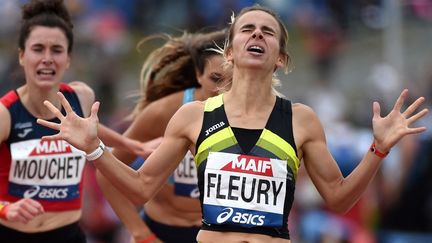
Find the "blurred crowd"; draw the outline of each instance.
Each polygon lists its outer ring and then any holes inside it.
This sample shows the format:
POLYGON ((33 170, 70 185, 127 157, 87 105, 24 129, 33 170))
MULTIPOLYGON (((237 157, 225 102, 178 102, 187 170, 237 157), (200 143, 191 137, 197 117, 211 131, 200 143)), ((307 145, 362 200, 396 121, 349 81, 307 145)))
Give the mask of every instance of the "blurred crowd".
MULTIPOLYGON (((94 88, 101 103, 100 118, 104 123, 121 132, 125 127, 124 118, 133 108, 138 88, 139 71, 148 51, 159 43, 148 43, 137 50, 136 45, 141 38, 156 33, 181 34, 183 30, 193 31, 226 26, 230 19, 230 15, 245 6, 258 3, 276 10, 289 27, 291 44, 289 48, 293 59, 290 74, 279 74, 282 84, 279 90, 289 99, 309 105, 318 113, 326 131, 328 144, 343 174, 347 175, 357 165, 372 139, 370 128, 372 113, 372 101, 377 100, 383 104, 383 113, 387 113, 393 101, 387 97, 396 97, 402 88, 408 88, 414 96, 426 96, 429 107, 432 96, 432 50, 430 42, 432 35, 432 0, 357 0, 349 1, 327 0, 219 0, 215 1, 199 0, 65 0, 75 20, 76 45, 68 77, 78 77, 94 88)), ((289 223, 294 242, 424 242, 432 239, 432 141, 430 125, 432 121, 430 115, 426 121, 430 131, 418 136, 413 136, 401 142, 384 161, 378 175, 356 206, 345 215, 337 215, 326 209, 303 168, 297 184, 295 205, 289 223)), ((128 235, 99 190, 94 178, 94 168, 88 163, 82 224, 89 236, 90 242, 127 242, 128 235)), ((0 5, 0 94, 25 82, 17 64, 16 23, 20 20, 19 7, 25 0, 1 0, 0 5)))

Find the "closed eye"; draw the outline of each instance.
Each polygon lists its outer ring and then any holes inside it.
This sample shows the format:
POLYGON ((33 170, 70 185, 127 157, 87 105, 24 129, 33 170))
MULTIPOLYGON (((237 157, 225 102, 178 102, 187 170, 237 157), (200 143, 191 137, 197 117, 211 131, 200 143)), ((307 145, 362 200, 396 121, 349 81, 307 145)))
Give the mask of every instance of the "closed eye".
POLYGON ((62 53, 66 50, 65 49, 62 45, 56 45, 52 46, 51 50, 55 53, 62 53))
POLYGON ((262 27, 263 33, 264 33, 268 35, 274 36, 275 34, 275 30, 272 29, 272 28, 265 26, 262 27))
POLYGON ((241 33, 242 32, 249 32, 254 30, 255 28, 255 26, 251 24, 248 24, 243 26, 240 28, 241 33))
POLYGON ((217 73, 212 73, 211 75, 210 73, 210 78, 212 82, 217 83, 219 83, 223 81, 223 76, 221 74, 217 73))
POLYGON ((42 52, 44 48, 43 47, 42 45, 35 45, 31 47, 31 50, 35 52, 42 52))
POLYGON ((65 51, 61 48, 54 48, 52 51, 57 54, 60 54, 64 52, 65 51))

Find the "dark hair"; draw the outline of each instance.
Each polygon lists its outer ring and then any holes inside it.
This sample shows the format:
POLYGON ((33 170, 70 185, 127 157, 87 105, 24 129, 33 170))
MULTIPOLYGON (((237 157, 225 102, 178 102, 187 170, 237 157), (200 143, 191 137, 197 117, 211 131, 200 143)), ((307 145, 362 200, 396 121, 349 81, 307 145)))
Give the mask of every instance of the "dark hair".
POLYGON ((68 41, 68 53, 71 53, 73 45, 73 33, 72 31, 73 25, 71 22, 70 16, 68 11, 63 3, 63 0, 31 0, 30 2, 22 6, 22 22, 19 37, 18 44, 20 49, 23 50, 25 49, 25 42, 27 41, 28 37, 35 26, 56 27, 62 29, 68 41))
POLYGON ((225 52, 231 47, 234 34, 234 28, 237 21, 241 16, 249 12, 254 11, 262 11, 267 13, 274 17, 278 24, 281 31, 281 34, 279 42, 280 52, 282 54, 286 57, 285 70, 286 72, 288 69, 288 67, 291 62, 291 59, 287 48, 289 39, 288 31, 280 17, 272 10, 268 8, 262 6, 258 4, 253 5, 248 7, 243 8, 236 16, 232 15, 231 17, 231 21, 224 47, 225 52))
POLYGON ((159 34, 150 36, 145 38, 138 43, 139 48, 143 43, 153 39, 161 39, 166 40, 164 44, 150 53, 143 65, 140 76, 140 100, 136 107, 132 117, 142 110, 147 104, 173 93, 183 90, 190 87, 200 87, 195 71, 196 69, 201 75, 204 71, 207 59, 212 56, 221 54, 214 50, 223 46, 225 39, 225 30, 212 31, 214 32, 190 33, 184 32, 182 36, 178 37, 173 37, 167 34, 159 34))

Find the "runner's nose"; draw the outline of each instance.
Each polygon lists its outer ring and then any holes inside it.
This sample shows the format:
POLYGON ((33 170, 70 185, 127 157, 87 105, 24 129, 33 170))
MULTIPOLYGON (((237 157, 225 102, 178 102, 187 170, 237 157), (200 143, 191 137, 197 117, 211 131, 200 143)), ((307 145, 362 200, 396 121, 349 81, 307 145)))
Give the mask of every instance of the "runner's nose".
POLYGON ((254 39, 258 37, 259 39, 263 39, 263 36, 260 31, 258 34, 255 32, 254 32, 252 36, 253 39, 254 37, 254 39))

